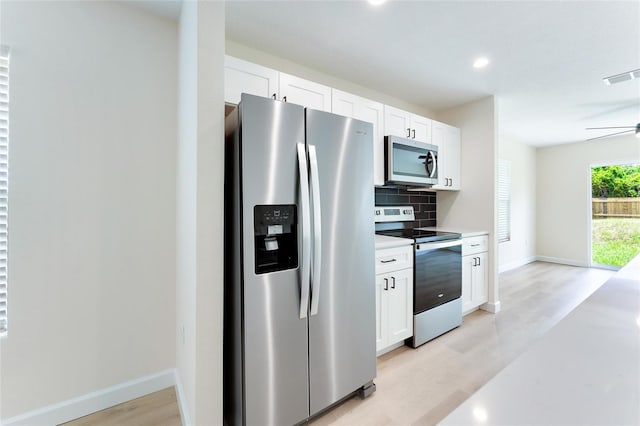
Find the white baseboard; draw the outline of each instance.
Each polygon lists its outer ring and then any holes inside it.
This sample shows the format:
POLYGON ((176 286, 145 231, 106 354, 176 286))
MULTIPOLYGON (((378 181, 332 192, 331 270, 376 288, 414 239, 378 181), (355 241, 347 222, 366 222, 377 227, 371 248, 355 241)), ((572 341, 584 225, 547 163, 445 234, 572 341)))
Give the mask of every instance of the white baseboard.
POLYGON ((509 264, 499 266, 499 273, 502 273, 507 271, 512 270, 530 263, 534 262, 537 258, 534 256, 525 258, 513 262, 507 263, 509 264))
POLYGON ((191 422, 186 401, 181 378, 177 368, 175 371, 175 381, 177 400, 178 405, 180 413, 182 425, 185 426, 190 426, 194 423, 191 422))
POLYGON ((486 303, 480 306, 480 309, 491 313, 496 313, 500 312, 501 308, 501 302, 499 301, 498 301, 490 303, 486 303))
POLYGON ((590 266, 588 262, 580 261, 573 259, 566 259, 553 257, 541 256, 536 256, 537 261, 553 263, 567 265, 569 266, 588 267, 590 266))
POLYGON ((119 384, 64 401, 37 409, 26 413, 3 420, 1 425, 8 426, 26 425, 33 426, 41 426, 57 425, 113 406, 175 385, 175 369, 169 369, 159 373, 119 384))

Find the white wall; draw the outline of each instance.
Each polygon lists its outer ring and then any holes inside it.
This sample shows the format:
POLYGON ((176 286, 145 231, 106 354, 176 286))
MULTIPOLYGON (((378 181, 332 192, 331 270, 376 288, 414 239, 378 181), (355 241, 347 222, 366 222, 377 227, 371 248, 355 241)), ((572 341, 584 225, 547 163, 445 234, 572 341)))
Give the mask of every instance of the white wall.
POLYGON ((461 191, 442 191, 438 192, 437 225, 444 228, 480 230, 489 232, 489 266, 488 304, 482 308, 497 312, 500 308, 499 300, 495 233, 496 193, 495 178, 496 174, 498 114, 495 97, 490 96, 438 113, 436 118, 441 121, 461 128, 461 191))
POLYGON ((309 80, 369 99, 399 108, 421 115, 428 117, 434 117, 435 113, 431 110, 422 106, 410 103, 390 95, 359 85, 356 83, 341 79, 304 66, 283 58, 275 56, 226 39, 226 53, 232 56, 270 68, 309 80))
POLYGON ((9 298, 9 336, 2 340, 2 413, 3 419, 175 366, 175 194, 176 74, 177 24, 114 2, 22 2, 2 1, 1 42, 12 46, 11 87, 9 298))
POLYGON ((537 239, 537 255, 542 260, 585 266, 590 265, 590 235, 591 195, 590 180, 591 166, 613 164, 640 163, 640 140, 631 135, 542 148, 537 149, 537 239))
POLYGON ((224 2, 184 2, 180 22, 179 99, 178 169, 177 178, 177 289, 177 341, 176 345, 177 373, 183 420, 196 425, 222 425, 222 361, 223 271, 224 136, 224 2))
POLYGON ((510 241, 498 243, 498 260, 500 272, 515 268, 535 260, 536 251, 536 149, 505 136, 500 135, 498 159, 510 160, 511 164, 511 232, 510 241))

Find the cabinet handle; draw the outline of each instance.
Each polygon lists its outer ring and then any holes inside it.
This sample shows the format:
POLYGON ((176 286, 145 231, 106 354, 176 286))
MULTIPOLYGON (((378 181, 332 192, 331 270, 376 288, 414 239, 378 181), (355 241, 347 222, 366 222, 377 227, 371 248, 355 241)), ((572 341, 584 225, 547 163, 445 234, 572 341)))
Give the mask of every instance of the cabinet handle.
POLYGON ((474 257, 473 260, 473 265, 472 265, 473 267, 477 266, 477 257, 474 257))
POLYGON ((413 136, 412 137, 414 140, 416 136, 415 135, 415 131, 416 133, 415 129, 412 129, 413 136))
POLYGON ((409 128, 407 128, 407 138, 410 138, 411 136, 411 129, 409 128))
POLYGON ((384 278, 385 284, 384 290, 386 290, 384 291, 388 290, 388 279, 386 278, 384 278))
POLYGON ((474 244, 469 245, 472 247, 476 247, 481 245, 478 243, 474 244))
POLYGON ((272 99, 275 100, 277 99, 276 94, 277 93, 273 93, 272 95, 272 99))
POLYGON ((287 97, 285 96, 283 96, 282 99, 283 102, 287 102, 287 97))
POLYGON ((392 285, 391 288, 394 289, 395 289, 396 286, 395 285, 396 280, 395 277, 391 277, 392 281, 392 285))
POLYGON ((382 260, 379 262, 384 263, 390 263, 395 262, 398 260, 395 258, 393 258, 389 260, 382 260))
POLYGON ((481 258, 480 257, 476 258, 478 259, 478 266, 482 265, 481 264, 481 258))
POLYGON ((451 188, 453 185, 453 179, 451 178, 449 178, 451 188))

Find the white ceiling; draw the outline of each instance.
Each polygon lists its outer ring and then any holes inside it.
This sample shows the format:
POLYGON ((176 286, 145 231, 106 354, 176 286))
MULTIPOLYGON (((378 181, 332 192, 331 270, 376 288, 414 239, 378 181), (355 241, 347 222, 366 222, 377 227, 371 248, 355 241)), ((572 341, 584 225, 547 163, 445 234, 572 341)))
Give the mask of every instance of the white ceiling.
POLYGON ((640 1, 391 1, 375 8, 363 0, 353 1, 227 1, 226 6, 226 37, 236 42, 435 110, 444 109, 494 94, 499 98, 499 132, 535 146, 581 141, 607 132, 585 131, 585 127, 630 126, 640 122, 640 79, 607 86, 601 81, 604 77, 640 68, 640 1), (471 67, 473 60, 481 54, 492 60, 486 69, 479 71, 471 67))

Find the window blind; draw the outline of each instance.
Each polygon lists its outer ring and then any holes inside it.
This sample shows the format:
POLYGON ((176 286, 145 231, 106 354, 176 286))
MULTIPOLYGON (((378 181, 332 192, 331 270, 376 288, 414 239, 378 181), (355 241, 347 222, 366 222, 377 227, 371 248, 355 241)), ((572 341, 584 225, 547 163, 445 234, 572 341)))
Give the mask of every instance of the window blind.
POLYGON ((510 209, 511 207, 511 162, 507 160, 499 160, 498 163, 498 241, 501 242, 510 241, 511 219, 510 209))
POLYGON ((7 332, 7 288, 8 284, 7 277, 7 254, 8 232, 8 152, 9 130, 9 48, 6 46, 0 46, 0 335, 5 335, 7 332))

